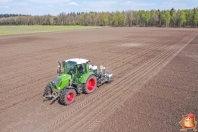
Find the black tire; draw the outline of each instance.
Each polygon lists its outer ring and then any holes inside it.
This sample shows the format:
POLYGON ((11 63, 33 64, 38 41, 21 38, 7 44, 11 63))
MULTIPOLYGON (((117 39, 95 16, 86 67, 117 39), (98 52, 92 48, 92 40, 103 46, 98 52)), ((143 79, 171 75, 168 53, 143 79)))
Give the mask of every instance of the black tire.
MULTIPOLYGON (((52 93, 52 91, 50 87, 50 84, 48 84, 45 88, 44 90, 43 97, 47 95, 51 95, 52 93)), ((51 99, 53 98, 49 98, 47 99, 51 99)))
POLYGON ((60 102, 64 105, 68 105, 74 102, 76 95, 76 91, 73 89, 64 89, 61 94, 60 98, 60 102))
POLYGON ((96 76, 92 75, 90 75, 87 80, 85 85, 83 89, 83 92, 87 94, 91 93, 95 90, 97 85, 97 81, 96 76))

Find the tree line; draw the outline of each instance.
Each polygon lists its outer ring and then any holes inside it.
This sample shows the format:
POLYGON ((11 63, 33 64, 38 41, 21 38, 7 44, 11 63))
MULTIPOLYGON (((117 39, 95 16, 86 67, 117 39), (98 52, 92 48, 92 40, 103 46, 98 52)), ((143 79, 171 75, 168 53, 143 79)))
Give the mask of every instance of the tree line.
POLYGON ((198 25, 198 8, 188 9, 176 10, 173 8, 170 10, 146 10, 148 11, 142 10, 135 11, 131 10, 126 11, 104 12, 80 12, 74 13, 76 12, 66 13, 64 12, 60 13, 56 16, 51 15, 51 14, 44 15, 38 16, 40 15, 31 16, 33 15, 22 15, 6 17, 0 18, 0 25, 73 25, 94 26, 145 26, 166 27, 197 27, 198 25))
POLYGON ((0 18, 15 17, 18 16, 28 16, 30 15, 18 14, 0 14, 0 18))

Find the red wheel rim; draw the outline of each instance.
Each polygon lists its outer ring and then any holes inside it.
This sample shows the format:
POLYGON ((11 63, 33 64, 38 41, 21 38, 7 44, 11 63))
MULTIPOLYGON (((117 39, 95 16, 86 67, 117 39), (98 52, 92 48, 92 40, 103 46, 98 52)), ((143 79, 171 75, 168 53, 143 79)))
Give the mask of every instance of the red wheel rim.
POLYGON ((92 91, 94 89, 95 85, 95 80, 94 79, 90 79, 88 83, 87 89, 89 90, 87 91, 92 91))
POLYGON ((67 102, 69 102, 73 101, 74 97, 74 93, 71 92, 71 94, 70 92, 66 98, 67 102))

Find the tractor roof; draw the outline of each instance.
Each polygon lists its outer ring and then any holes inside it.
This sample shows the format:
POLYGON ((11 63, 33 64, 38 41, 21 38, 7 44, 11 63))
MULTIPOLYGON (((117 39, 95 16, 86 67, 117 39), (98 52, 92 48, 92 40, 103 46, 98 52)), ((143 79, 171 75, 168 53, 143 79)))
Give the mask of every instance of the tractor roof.
POLYGON ((83 64, 89 62, 89 60, 78 58, 72 58, 74 59, 70 59, 66 60, 66 62, 71 61, 76 62, 78 64, 83 64))

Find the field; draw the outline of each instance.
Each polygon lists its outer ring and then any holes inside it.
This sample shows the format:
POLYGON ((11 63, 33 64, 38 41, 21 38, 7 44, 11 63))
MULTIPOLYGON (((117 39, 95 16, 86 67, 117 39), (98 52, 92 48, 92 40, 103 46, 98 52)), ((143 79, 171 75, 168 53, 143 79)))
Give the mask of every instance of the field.
POLYGON ((98 28, 102 28, 98 26, 48 26, 50 25, 43 26, 37 25, 39 26, 0 26, 0 35, 5 35, 22 34, 36 33, 43 32, 52 32, 72 30, 87 29, 98 28))
POLYGON ((122 132, 152 132, 156 131, 165 132, 173 132, 180 131, 181 127, 179 123, 183 115, 190 113, 194 113, 197 121, 198 119, 198 84, 198 30, 193 28, 189 29, 177 28, 137 28, 121 27, 119 28, 106 28, 61 32, 41 33, 18 35, 4 36, 0 36, 0 120, 0 131, 5 132, 11 131, 30 132, 48 131, 55 132, 122 132), (82 94, 77 97, 74 103, 68 106, 61 105, 57 102, 51 105, 49 101, 43 102, 43 91, 45 87, 56 75, 58 61, 77 57, 89 59, 91 63, 99 66, 104 65, 107 71, 113 72, 114 76, 114 82, 104 85, 91 94, 82 94))

